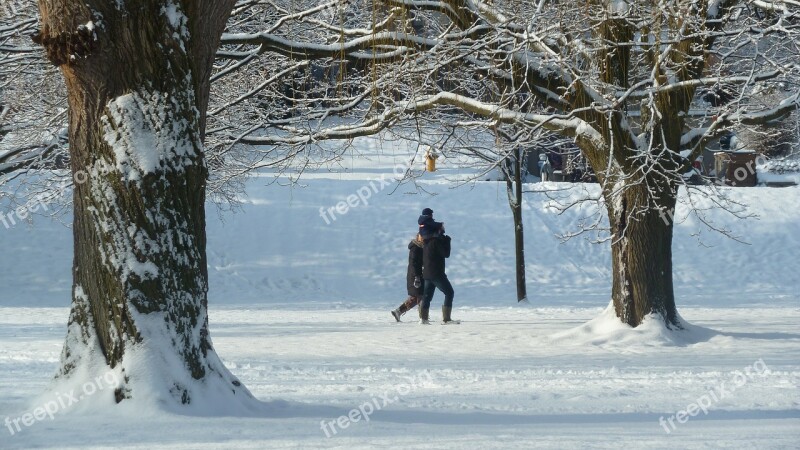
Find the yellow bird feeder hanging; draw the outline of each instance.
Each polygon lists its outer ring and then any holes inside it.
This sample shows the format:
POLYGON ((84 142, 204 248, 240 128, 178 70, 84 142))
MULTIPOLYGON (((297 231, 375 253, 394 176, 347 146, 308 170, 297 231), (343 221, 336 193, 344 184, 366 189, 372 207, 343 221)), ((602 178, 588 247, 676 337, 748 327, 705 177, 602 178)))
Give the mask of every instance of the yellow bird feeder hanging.
POLYGON ((439 156, 434 149, 429 147, 425 154, 426 168, 427 172, 436 172, 436 160, 439 156))

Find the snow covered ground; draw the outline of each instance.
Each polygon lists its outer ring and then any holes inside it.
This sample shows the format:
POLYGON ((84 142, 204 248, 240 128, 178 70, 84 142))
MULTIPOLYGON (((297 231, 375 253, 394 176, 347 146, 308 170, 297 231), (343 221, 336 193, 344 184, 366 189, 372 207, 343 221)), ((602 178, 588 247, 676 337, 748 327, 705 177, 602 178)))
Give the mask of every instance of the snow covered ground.
MULTIPOLYGON (((717 210, 707 216, 748 243, 743 244, 706 230, 697 219, 679 208, 674 247, 675 282, 680 314, 692 327, 681 333, 666 333, 655 321, 630 331, 604 313, 610 289, 609 248, 579 237, 563 244, 553 235, 573 231, 590 207, 558 215, 544 193, 527 193, 525 220, 530 305, 516 305, 513 274, 513 235, 503 184, 482 181, 453 189, 468 174, 441 160, 442 171, 422 176, 417 185, 382 184, 405 159, 405 149, 387 149, 347 163, 346 173, 320 171, 304 174, 303 187, 281 187, 266 176, 250 180, 242 212, 220 216, 209 206, 210 324, 216 350, 228 366, 265 405, 262 412, 218 417, 177 415, 154 409, 123 407, 87 412, 79 395, 107 395, 110 380, 98 380, 93 388, 75 393, 76 406, 67 412, 68 392, 45 392, 56 369, 66 327, 70 291, 71 231, 50 219, 34 218, 33 223, 0 230, 0 421, 8 420, 0 431, 0 448, 550 448, 797 448, 800 441, 800 348, 797 247, 800 240, 800 188, 725 189, 736 201, 748 204, 759 220, 738 221, 717 210), (447 269, 456 290, 454 317, 464 320, 461 326, 420 326, 410 320, 397 325, 387 313, 405 298, 406 244, 415 231, 417 214, 428 205, 453 238, 453 254, 447 269), (55 414, 26 426, 20 417, 55 400, 55 414), (341 214, 335 206, 353 194, 357 200, 341 214)), ((561 198, 572 199, 595 187, 551 184, 561 198)), ((436 294, 432 313, 437 318, 442 294, 436 294)))
MULTIPOLYGON (((796 448, 800 432, 798 349, 798 308, 771 308, 761 311, 738 308, 684 308, 684 318, 711 331, 693 330, 678 344, 659 340, 655 329, 642 332, 647 342, 634 342, 630 332, 615 335, 606 324, 592 333, 575 333, 570 340, 553 336, 597 316, 599 308, 562 308, 468 307, 457 310, 463 325, 446 327, 388 323, 386 311, 362 307, 334 309, 302 308, 289 309, 253 306, 247 309, 224 307, 213 310, 211 318, 216 348, 232 371, 262 400, 276 403, 260 417, 187 417, 154 410, 86 411, 47 418, 11 436, 5 428, 0 436, 1 448, 58 447, 71 448, 311 448, 315 447, 396 448, 616 448, 796 448), (344 427, 330 424, 358 408, 371 412, 370 421, 342 421, 344 427), (693 405, 705 405, 708 415, 699 409, 679 423, 675 415, 693 405)), ((67 310, 62 308, 2 308, 0 335, 0 417, 15 417, 37 404, 29 400, 44 390, 58 359, 67 310)))

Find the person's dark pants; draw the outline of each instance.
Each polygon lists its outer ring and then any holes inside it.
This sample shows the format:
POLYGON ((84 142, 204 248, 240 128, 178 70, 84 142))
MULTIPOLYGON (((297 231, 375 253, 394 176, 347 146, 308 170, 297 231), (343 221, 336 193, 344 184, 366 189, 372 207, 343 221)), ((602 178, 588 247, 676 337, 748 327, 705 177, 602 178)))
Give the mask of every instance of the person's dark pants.
POLYGON ((452 307, 454 295, 454 290, 445 273, 439 277, 431 279, 425 279, 424 288, 424 297, 420 306, 426 310, 430 308, 431 301, 435 292, 437 287, 445 296, 445 298, 443 306, 448 308, 452 307))

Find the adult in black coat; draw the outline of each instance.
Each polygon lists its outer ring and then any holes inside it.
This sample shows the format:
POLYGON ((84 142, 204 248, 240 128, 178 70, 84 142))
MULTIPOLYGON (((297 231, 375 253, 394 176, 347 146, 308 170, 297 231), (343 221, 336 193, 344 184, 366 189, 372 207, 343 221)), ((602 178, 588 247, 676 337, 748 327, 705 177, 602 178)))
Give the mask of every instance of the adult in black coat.
POLYGON ((459 323, 451 319, 451 315, 454 296, 454 290, 445 273, 446 259, 450 257, 451 249, 451 238, 445 234, 443 222, 438 227, 432 236, 424 239, 423 254, 424 295, 420 308, 420 315, 421 323, 428 323, 430 303, 437 288, 446 296, 442 307, 443 323, 459 323))
POLYGON ((407 275, 407 290, 409 297, 396 309, 390 312, 396 321, 400 322, 400 317, 406 312, 410 310, 418 304, 421 300, 424 292, 423 269, 423 241, 421 235, 417 234, 415 238, 408 244, 409 253, 407 275))

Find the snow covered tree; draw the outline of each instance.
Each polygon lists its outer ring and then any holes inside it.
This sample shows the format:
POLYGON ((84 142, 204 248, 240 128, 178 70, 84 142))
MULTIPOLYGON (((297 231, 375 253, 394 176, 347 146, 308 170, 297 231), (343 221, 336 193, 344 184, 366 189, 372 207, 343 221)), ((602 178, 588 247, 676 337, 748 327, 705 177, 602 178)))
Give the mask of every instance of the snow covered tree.
POLYGON ((798 5, 795 1, 678 0, 656 1, 594 0, 578 4, 544 0, 534 2, 465 0, 388 0, 364 3, 336 24, 317 19, 325 5, 285 15, 275 25, 257 32, 224 35, 222 43, 236 48, 228 56, 244 61, 265 54, 281 54, 292 60, 329 60, 348 67, 366 67, 364 77, 342 78, 359 87, 356 94, 327 98, 327 102, 306 103, 305 123, 288 119, 268 120, 231 135, 236 142, 260 145, 297 144, 369 134, 407 122, 483 120, 486 127, 507 124, 547 130, 573 139, 597 175, 608 216, 612 259, 612 300, 618 317, 625 323, 637 327, 647 315, 657 314, 669 328, 680 327, 673 288, 672 261, 673 214, 685 173, 706 142, 730 127, 765 123, 784 117, 798 107, 798 5), (720 104, 699 103, 699 91, 723 86, 734 91, 736 100, 720 104), (763 107, 753 101, 760 91, 780 83, 787 87, 785 96, 763 107), (347 115, 352 121, 325 128, 322 119, 336 113, 347 115), (356 27, 360 10, 366 18, 356 27))
POLYGON ((59 377, 68 378, 92 371, 115 370, 123 384, 115 392, 116 402, 147 395, 166 404, 194 404, 226 397, 242 403, 253 399, 249 392, 232 376, 217 357, 208 332, 207 301, 208 284, 204 203, 207 172, 203 147, 211 72, 218 43, 234 2, 230 0, 144 0, 133 2, 102 0, 40 0, 41 28, 33 39, 43 47, 50 62, 61 70, 68 91, 70 164, 74 180, 74 234, 73 299, 59 377))

